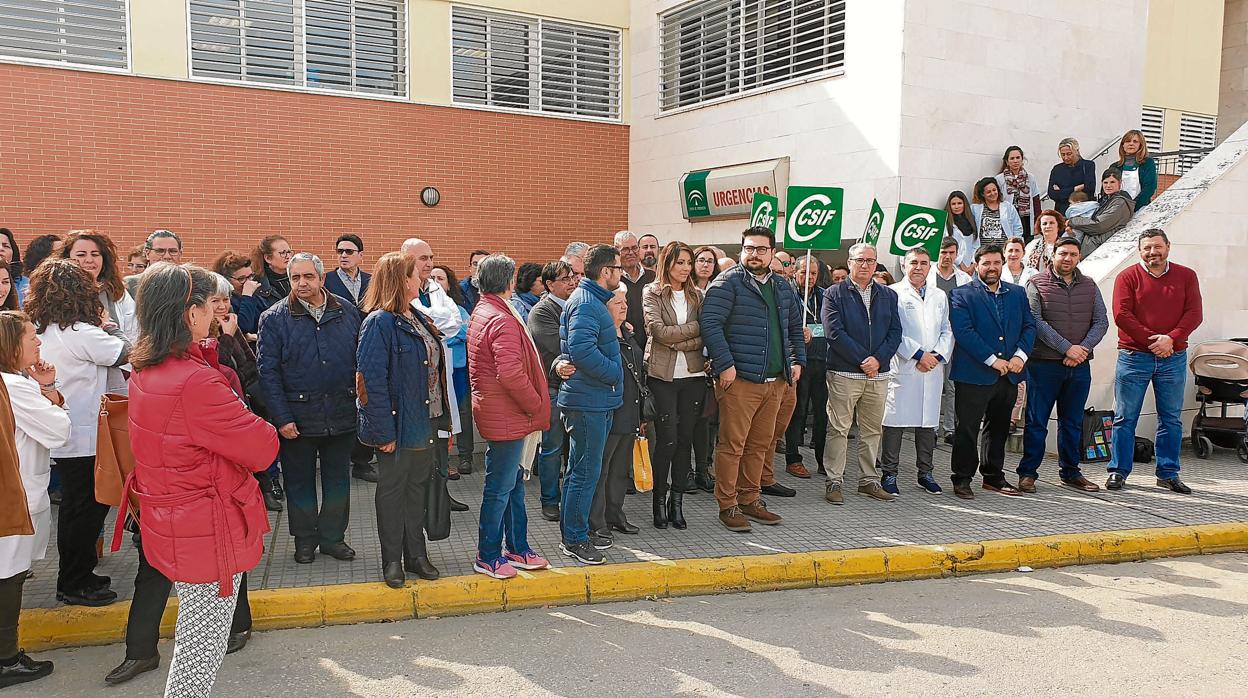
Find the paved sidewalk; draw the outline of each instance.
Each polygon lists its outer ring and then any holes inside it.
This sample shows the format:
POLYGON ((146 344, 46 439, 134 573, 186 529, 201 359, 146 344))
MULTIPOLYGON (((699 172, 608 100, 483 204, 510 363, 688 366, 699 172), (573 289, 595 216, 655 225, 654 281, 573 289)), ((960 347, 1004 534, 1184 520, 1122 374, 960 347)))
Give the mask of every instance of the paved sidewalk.
MULTIPOLYGON (((843 507, 825 503, 823 479, 800 480, 784 473, 783 455, 775 455, 779 482, 798 490, 796 498, 767 498, 769 508, 785 517, 781 526, 754 526, 753 534, 733 534, 719 525, 714 497, 706 492, 685 496, 686 531, 653 529, 649 493, 628 497, 625 506, 630 521, 642 528, 638 535, 615 534, 616 546, 605 552, 610 563, 949 542, 1248 520, 1248 466, 1239 462, 1233 451, 1217 448, 1213 459, 1201 462, 1185 446, 1182 477, 1196 491, 1190 496, 1177 495, 1154 487, 1153 464, 1137 464, 1126 490, 1088 495, 1058 486, 1056 458, 1045 459, 1037 494, 1014 499, 977 489, 975 501, 954 499, 948 480, 950 450, 942 444, 936 451, 936 473, 947 493, 932 497, 916 487, 912 443, 905 442, 900 476, 902 497, 888 504, 849 494, 843 507)), ((265 558, 249 578, 251 589, 294 587, 382 581, 373 500, 375 485, 352 480, 351 522, 346 538, 358 554, 353 562, 341 562, 319 554, 315 562, 304 566, 293 562, 293 539, 287 534, 285 513, 269 515, 274 528, 265 558)), ((430 544, 430 558, 444 576, 472 574, 483 472, 480 453, 473 474, 450 483, 452 495, 471 506, 469 513, 453 514, 451 538, 430 544)), ((536 479, 529 482, 528 501, 531 545, 558 566, 578 564, 558 554, 559 525, 540 519, 536 479)), ((25 607, 55 607, 56 548, 54 532, 48 558, 33 565, 35 576, 25 585, 25 607)), ((113 577, 113 587, 123 599, 131 596, 138 556, 127 535, 120 552, 106 555, 96 572, 113 577)), ((856 482, 855 441, 851 441, 847 482, 856 482)), ((1089 478, 1103 485, 1103 465, 1084 468, 1089 478)), ((1018 454, 1007 454, 1007 470, 1017 464, 1018 454)), ((810 450, 803 449, 807 464, 814 462, 810 450)), ((110 516, 106 539, 111 542, 112 520, 110 516)))

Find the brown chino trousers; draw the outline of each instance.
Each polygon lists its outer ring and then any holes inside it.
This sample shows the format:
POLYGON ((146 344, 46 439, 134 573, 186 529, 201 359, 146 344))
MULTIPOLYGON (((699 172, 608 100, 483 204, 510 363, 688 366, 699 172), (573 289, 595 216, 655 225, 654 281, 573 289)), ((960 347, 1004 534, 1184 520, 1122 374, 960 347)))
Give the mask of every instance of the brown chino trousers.
POLYGON ((754 383, 738 377, 727 390, 716 382, 715 391, 719 409, 719 440, 715 455, 715 494, 721 512, 742 504, 755 504, 759 498, 764 465, 773 458, 777 417, 789 385, 783 378, 765 383, 754 383))
MULTIPOLYGON (((784 438, 791 419, 795 411, 797 400, 797 383, 787 384, 777 414, 774 433, 772 439, 773 444, 784 438)), ((763 488, 776 483, 774 471, 774 456, 770 452, 764 460, 760 484, 763 488)))

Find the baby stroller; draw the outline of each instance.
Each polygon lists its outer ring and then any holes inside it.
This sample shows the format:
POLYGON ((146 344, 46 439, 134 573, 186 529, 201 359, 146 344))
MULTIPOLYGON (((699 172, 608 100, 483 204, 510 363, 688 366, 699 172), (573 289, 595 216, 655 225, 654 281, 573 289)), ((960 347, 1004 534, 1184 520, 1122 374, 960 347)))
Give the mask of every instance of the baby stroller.
POLYGON ((1193 347, 1189 365, 1195 377, 1196 399, 1199 404, 1199 412, 1192 422, 1191 439, 1197 458, 1206 459, 1212 455, 1214 445, 1225 448, 1235 448, 1240 461, 1248 464, 1248 417, 1227 417, 1228 406, 1248 404, 1248 338, 1235 338, 1228 341, 1215 341, 1205 342, 1193 347), (1207 411, 1209 404, 1220 404, 1220 416, 1210 416, 1207 411))

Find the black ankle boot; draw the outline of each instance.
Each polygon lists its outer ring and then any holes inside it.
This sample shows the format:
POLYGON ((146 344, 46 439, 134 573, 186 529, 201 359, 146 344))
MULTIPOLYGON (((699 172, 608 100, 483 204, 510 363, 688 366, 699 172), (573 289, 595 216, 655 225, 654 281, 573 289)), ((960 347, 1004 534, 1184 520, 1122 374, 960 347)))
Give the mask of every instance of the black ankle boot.
POLYGON ((662 494, 655 492, 652 496, 653 519, 655 528, 660 529, 664 529, 668 528, 668 520, 664 505, 664 499, 662 494))
POLYGON ((683 493, 674 490, 668 493, 666 508, 667 519, 673 527, 679 530, 683 530, 687 528, 687 523, 683 515, 683 493))

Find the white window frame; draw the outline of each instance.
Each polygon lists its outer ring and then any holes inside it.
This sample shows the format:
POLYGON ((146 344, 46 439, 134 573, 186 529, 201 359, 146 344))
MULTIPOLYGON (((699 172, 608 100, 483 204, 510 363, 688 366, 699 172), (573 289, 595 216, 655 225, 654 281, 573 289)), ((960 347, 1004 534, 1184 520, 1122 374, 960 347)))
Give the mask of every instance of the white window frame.
POLYGON ((451 53, 447 76, 451 98, 451 107, 532 116, 616 124, 623 123, 625 110, 625 43, 622 28, 572 20, 452 3, 447 28, 451 53), (511 107, 460 101, 455 97, 454 64, 454 24, 456 11, 480 17, 494 17, 534 22, 529 32, 534 36, 531 54, 535 63, 530 66, 531 83, 530 108, 511 107), (559 111, 548 111, 541 108, 542 95, 541 68, 543 22, 572 27, 583 27, 589 29, 614 33, 617 47, 617 72, 615 76, 618 95, 615 107, 616 115, 610 117, 578 114, 559 111))
POLYGON ((131 74, 133 65, 133 46, 131 26, 131 5, 130 0, 123 0, 125 43, 125 67, 105 66, 66 60, 43 59, 6 55, 0 49, 0 63, 50 67, 113 74, 131 74))
MULTIPOLYGON (((843 44, 844 57, 840 65, 814 73, 794 77, 784 80, 757 86, 694 103, 664 108, 663 103, 663 87, 662 83, 664 66, 663 23, 668 17, 685 11, 707 0, 693 0, 673 7, 659 14, 656 25, 656 43, 658 55, 655 90, 657 105, 656 118, 662 118, 799 85, 844 76, 848 62, 848 27, 845 31, 846 37, 843 44)), ((849 1, 845 0, 846 25, 848 25, 849 1)), ((744 41, 739 45, 729 49, 744 52, 744 41)))
POLYGON ((411 21, 410 3, 406 0, 399 0, 404 14, 402 23, 403 33, 402 49, 404 77, 402 81, 403 95, 389 95, 382 93, 309 85, 307 80, 306 35, 304 0, 296 0, 295 27, 299 33, 296 63, 302 70, 302 84, 286 84, 212 76, 196 75, 194 68, 193 35, 190 18, 191 0, 183 0, 186 18, 186 64, 188 80, 196 83, 217 84, 270 90, 328 95, 360 99, 369 99, 393 102, 411 102, 412 78, 410 49, 411 21))

